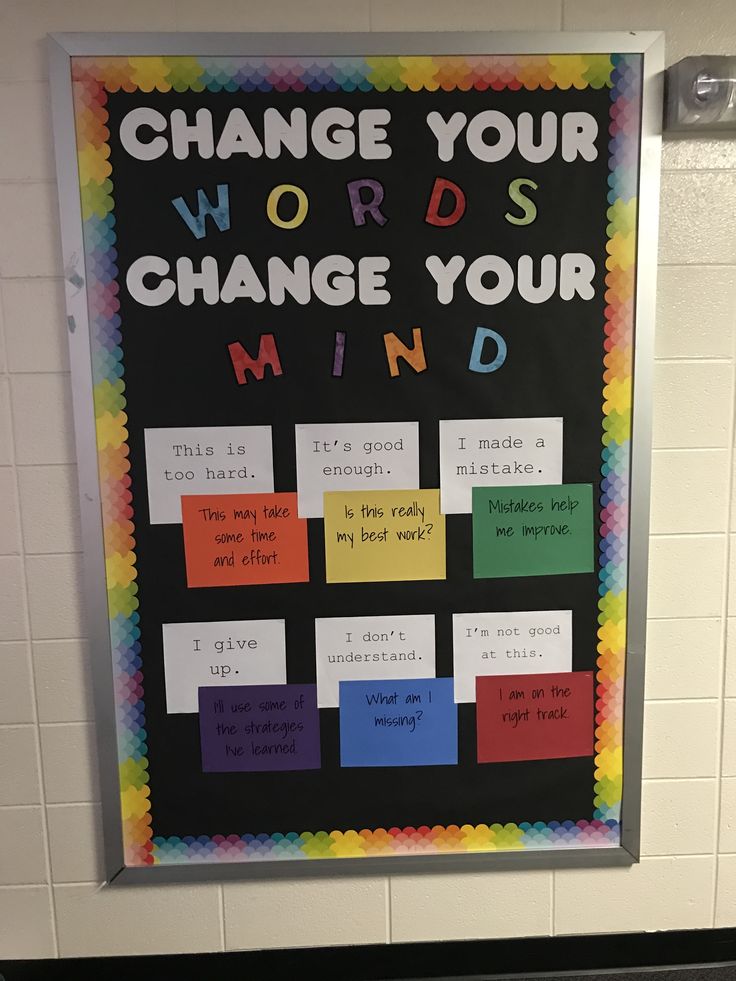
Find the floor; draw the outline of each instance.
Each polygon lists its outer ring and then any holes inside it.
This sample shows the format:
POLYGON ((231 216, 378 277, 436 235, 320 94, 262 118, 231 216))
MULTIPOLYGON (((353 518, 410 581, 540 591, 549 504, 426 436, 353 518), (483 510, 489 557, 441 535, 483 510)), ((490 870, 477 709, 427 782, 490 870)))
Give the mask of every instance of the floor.
MULTIPOLYGON (((525 976, 515 976, 518 981, 536 981, 736 981, 736 963, 730 965, 703 968, 687 967, 676 969, 659 970, 644 969, 635 972, 627 971, 611 973, 591 973, 580 975, 564 974, 525 976)), ((512 981, 514 975, 503 978, 498 977, 497 981, 512 981)))

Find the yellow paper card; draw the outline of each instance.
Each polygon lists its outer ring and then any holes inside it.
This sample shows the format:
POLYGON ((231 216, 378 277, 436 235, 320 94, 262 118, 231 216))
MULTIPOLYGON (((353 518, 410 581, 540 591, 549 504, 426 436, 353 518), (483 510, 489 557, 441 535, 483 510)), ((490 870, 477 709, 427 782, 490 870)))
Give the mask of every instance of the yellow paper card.
POLYGON ((445 580, 446 574, 445 517, 440 512, 440 493, 438 489, 390 490, 331 492, 324 493, 324 514, 326 577, 327 583, 419 580, 445 580))

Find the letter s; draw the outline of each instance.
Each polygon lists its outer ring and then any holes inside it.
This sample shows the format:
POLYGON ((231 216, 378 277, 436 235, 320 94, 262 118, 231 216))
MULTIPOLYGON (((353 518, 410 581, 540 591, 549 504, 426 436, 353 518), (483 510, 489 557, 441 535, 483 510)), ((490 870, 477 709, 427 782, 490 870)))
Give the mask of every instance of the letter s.
POLYGON ((537 207, 534 201, 520 189, 527 186, 537 191, 538 185, 533 180, 526 178, 519 178, 510 182, 508 189, 508 195, 512 202, 518 206, 523 213, 520 217, 508 212, 505 215, 506 220, 514 225, 521 226, 533 223, 537 216, 537 207))

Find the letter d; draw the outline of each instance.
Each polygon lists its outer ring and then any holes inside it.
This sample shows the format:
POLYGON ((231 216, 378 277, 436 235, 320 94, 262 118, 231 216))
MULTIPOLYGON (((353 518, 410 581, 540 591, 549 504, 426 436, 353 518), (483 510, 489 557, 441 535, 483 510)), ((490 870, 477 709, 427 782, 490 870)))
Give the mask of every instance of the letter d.
POLYGON ((425 222, 438 227, 447 227, 455 224, 463 217, 466 207, 466 200, 464 192, 456 183, 441 177, 437 177, 432 190, 425 218, 425 222), (445 192, 449 192, 454 197, 454 207, 450 214, 442 216, 438 213, 445 192))
POLYGON ((507 345, 503 338, 494 330, 485 327, 477 326, 468 367, 470 371, 481 373, 490 373, 500 368, 505 363, 507 352, 507 345), (491 362, 482 362, 482 356, 486 340, 494 340, 497 349, 496 356, 491 362))

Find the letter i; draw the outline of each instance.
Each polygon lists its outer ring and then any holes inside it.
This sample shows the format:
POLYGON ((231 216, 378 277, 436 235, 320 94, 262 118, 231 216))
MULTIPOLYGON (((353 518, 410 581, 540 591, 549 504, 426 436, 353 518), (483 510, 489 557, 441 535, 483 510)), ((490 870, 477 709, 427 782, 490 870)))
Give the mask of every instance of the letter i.
POLYGON ((332 372, 332 376, 338 378, 342 377, 343 371, 344 358, 346 337, 346 333, 342 331, 335 331, 334 354, 332 372))

